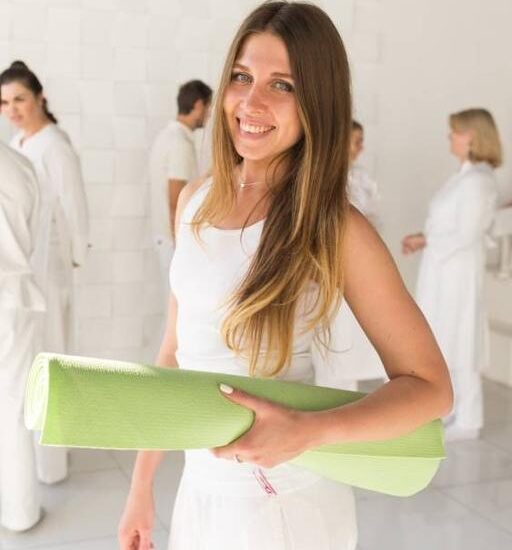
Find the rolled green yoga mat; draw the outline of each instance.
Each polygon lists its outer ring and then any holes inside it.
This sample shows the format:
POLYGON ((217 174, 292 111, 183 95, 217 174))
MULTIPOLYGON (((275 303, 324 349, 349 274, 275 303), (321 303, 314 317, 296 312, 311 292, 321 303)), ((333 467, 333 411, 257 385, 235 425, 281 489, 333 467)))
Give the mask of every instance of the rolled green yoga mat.
MULTIPOLYGON (((61 355, 39 354, 34 362, 28 378, 25 411, 27 428, 41 430, 41 444, 106 449, 154 449, 169 450, 217 447, 229 443, 249 429, 253 420, 253 412, 229 401, 219 392, 219 384, 224 383, 258 396, 301 410, 323 410, 346 404, 361 398, 365 394, 289 382, 157 367, 131 363, 61 355)), ((434 475, 444 455, 441 423, 434 421, 403 437, 384 441, 334 444, 306 452, 291 462, 331 479, 351 485, 398 496, 409 496, 426 487, 434 475)))

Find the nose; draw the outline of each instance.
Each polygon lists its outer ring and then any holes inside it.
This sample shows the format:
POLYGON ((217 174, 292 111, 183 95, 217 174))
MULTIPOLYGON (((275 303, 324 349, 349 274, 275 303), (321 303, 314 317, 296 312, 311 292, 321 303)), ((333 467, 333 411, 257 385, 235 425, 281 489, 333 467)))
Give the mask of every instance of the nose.
POLYGON ((247 94, 243 102, 243 105, 248 114, 253 114, 262 113, 265 109, 266 105, 264 92, 257 84, 253 84, 247 91, 247 94))

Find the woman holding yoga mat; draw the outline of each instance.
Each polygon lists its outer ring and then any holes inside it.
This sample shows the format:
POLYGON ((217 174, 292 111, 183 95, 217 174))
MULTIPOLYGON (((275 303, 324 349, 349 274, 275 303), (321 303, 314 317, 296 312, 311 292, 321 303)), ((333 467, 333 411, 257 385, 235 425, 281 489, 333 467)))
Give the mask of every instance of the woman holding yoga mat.
MULTIPOLYGON (((0 75, 1 112, 19 131, 11 141, 11 146, 31 161, 37 174, 41 192, 41 204, 40 227, 35 245, 36 249, 32 262, 37 280, 46 297, 47 303, 43 332, 43 350, 60 353, 70 353, 73 328, 72 302, 73 269, 84 263, 87 247, 88 219, 85 192, 78 158, 67 135, 57 124, 57 120, 49 109, 42 85, 37 76, 22 61, 16 61, 0 75)), ((67 451, 63 448, 36 446, 39 480, 49 484, 61 481, 68 476, 67 451)))
MULTIPOLYGON (((169 550, 311 550, 354 550, 358 538, 352 489, 286 463, 306 450, 329 442, 377 440, 399 436, 449 411, 452 399, 448 371, 428 325, 404 286, 386 248, 366 219, 347 204, 346 189, 351 113, 350 82, 346 53, 341 38, 327 15, 317 7, 303 3, 268 2, 255 9, 242 24, 228 53, 216 103, 213 136, 213 177, 187 186, 179 198, 176 249, 170 272, 171 291, 167 327, 158 357, 158 365, 201 371, 214 371, 311 383, 314 375, 310 352, 316 326, 328 326, 331 312, 343 295, 383 360, 390 382, 356 403, 322 412, 302 412, 262 400, 225 385, 219 388, 226 399, 255 411, 255 419, 250 431, 223 448, 187 451, 184 470, 174 508, 169 545, 169 550)), ((163 453, 143 451, 137 457, 125 510, 119 528, 120 549, 151 549, 151 533, 155 518, 152 483, 163 453)))

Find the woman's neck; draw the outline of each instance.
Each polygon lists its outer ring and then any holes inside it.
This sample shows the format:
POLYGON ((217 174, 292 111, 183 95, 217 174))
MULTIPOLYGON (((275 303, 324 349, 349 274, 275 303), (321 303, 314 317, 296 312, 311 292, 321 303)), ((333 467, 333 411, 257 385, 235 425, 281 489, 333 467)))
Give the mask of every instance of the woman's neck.
POLYGON ((285 168, 283 164, 281 164, 275 169, 271 169, 271 165, 269 161, 255 161, 244 159, 240 165, 239 170, 239 182, 248 185, 260 183, 265 185, 265 183, 269 186, 282 174, 285 168))
POLYGON ((39 117, 31 123, 26 125, 22 130, 23 134, 23 140, 30 138, 32 136, 41 130, 51 122, 46 116, 42 117, 39 117))

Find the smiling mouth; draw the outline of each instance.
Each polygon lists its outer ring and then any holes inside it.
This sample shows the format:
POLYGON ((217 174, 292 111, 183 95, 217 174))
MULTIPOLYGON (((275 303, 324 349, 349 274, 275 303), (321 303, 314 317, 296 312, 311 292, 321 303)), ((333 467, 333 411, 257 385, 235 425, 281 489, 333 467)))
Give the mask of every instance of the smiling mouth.
POLYGON ((240 118, 236 118, 238 124, 241 131, 246 134, 259 135, 266 134, 275 129, 277 127, 270 125, 259 125, 251 124, 241 120, 240 118))

